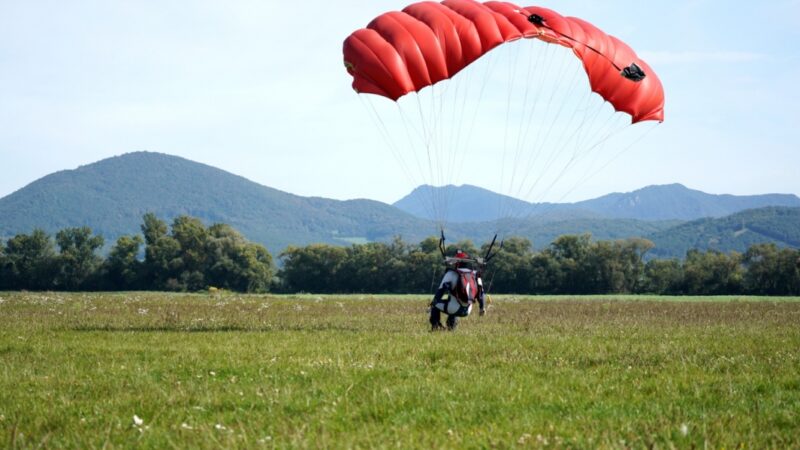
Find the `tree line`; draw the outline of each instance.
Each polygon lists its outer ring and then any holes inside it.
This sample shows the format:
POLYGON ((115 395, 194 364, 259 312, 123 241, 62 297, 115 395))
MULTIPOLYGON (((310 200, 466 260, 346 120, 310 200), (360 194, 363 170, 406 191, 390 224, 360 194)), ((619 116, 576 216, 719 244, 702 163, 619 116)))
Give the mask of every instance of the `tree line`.
MULTIPOLYGON (((387 243, 369 243, 346 247, 322 244, 286 248, 279 256, 282 266, 278 269, 266 247, 248 241, 229 225, 215 224, 207 227, 197 218, 179 216, 169 225, 152 214, 145 214, 140 234, 120 237, 104 258, 97 254, 106 242, 87 227, 69 228, 59 231, 54 239, 42 230, 16 236, 0 244, 0 290, 146 290, 197 291, 214 287, 243 292, 376 293, 430 293, 438 283, 444 269, 437 238, 431 236, 416 245, 397 238, 387 243)), ((594 241, 587 235, 562 235, 541 251, 535 251, 529 239, 514 237, 507 239, 483 274, 485 286, 495 293, 537 294, 782 295, 800 295, 800 249, 778 248, 775 244, 754 244, 744 253, 691 250, 684 259, 647 259, 647 253, 655 246, 651 241, 637 238, 612 241, 594 241)), ((446 252, 451 255, 460 249, 474 256, 485 255, 488 244, 478 247, 468 240, 448 245, 446 252)))
POLYGON ((151 212, 144 216, 140 235, 121 236, 104 259, 97 253, 106 243, 102 236, 94 235, 89 227, 66 228, 55 234, 55 241, 42 230, 16 235, 0 246, 0 290, 101 290, 105 291, 138 290, 199 291, 210 286, 244 292, 261 292, 269 290, 275 270, 272 257, 265 247, 248 241, 228 224, 215 224, 207 227, 197 218, 182 216, 176 217, 170 226, 151 212))

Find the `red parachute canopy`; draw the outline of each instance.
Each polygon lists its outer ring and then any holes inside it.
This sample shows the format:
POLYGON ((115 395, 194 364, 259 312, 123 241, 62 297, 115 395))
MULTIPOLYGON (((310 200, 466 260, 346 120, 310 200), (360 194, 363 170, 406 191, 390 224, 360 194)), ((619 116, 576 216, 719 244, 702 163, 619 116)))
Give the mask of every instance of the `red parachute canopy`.
POLYGON ((357 92, 381 95, 395 101, 406 94, 417 91, 453 76, 480 57, 501 44, 525 38, 533 38, 570 48, 582 62, 592 89, 618 110, 631 114, 633 123, 652 120, 663 121, 664 94, 661 82, 652 70, 628 45, 581 19, 562 16, 551 10, 539 7, 521 8, 510 3, 493 1, 482 3, 470 0, 446 0, 441 3, 423 2, 409 5, 401 12, 389 12, 376 17, 366 28, 355 31, 344 42, 344 61, 348 71, 354 78, 353 87, 357 92))

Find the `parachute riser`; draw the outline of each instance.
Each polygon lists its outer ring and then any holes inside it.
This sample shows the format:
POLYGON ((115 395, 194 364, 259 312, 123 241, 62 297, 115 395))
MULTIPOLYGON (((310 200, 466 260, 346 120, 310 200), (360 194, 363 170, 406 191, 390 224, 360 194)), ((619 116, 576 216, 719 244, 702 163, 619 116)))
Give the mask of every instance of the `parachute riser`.
POLYGON ((622 68, 600 51, 570 36, 557 31, 547 25, 544 18, 537 14, 532 14, 528 15, 525 11, 519 10, 520 14, 526 15, 529 22, 539 27, 546 28, 570 40, 579 44, 596 53, 600 56, 605 59, 616 69, 620 71, 620 75, 627 79, 638 83, 645 79, 647 76, 643 69, 634 62, 630 66, 622 68))
POLYGON ((501 240, 499 248, 493 253, 492 251, 496 243, 497 239, 497 234, 495 234, 491 243, 485 254, 483 261, 486 266, 502 249, 504 244, 504 240, 501 240))
POLYGON ((447 259, 445 248, 445 244, 446 240, 445 235, 443 229, 441 231, 441 235, 438 246, 443 259, 447 259))

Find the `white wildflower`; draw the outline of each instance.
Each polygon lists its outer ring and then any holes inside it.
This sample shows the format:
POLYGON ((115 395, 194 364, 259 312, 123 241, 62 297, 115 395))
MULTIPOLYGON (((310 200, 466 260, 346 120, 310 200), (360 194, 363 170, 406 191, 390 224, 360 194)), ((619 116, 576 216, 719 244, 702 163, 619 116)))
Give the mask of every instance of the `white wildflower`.
POLYGON ((193 430, 193 427, 189 425, 186 423, 181 423, 181 428, 184 429, 189 430, 193 430))
POLYGON ((220 430, 226 430, 227 428, 223 425, 218 423, 218 424, 215 425, 215 429, 220 430))
POLYGON ((138 417, 138 415, 134 415, 133 418, 133 419, 134 426, 140 427, 142 426, 144 422, 142 418, 138 417))
POLYGON ((683 436, 687 436, 689 431, 688 425, 686 423, 682 423, 680 427, 680 431, 683 436))
POLYGON ((216 373, 213 371, 209 371, 209 375, 214 376, 216 376, 216 373))

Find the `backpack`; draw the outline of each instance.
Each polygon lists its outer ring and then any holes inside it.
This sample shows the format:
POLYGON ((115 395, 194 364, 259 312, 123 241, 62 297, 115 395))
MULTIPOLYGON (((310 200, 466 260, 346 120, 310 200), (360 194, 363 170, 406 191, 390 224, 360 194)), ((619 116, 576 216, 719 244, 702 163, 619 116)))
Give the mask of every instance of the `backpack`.
POLYGON ((466 306, 472 304, 478 296, 479 287, 476 274, 474 271, 466 269, 457 269, 458 281, 454 293, 455 297, 461 305, 466 306))

